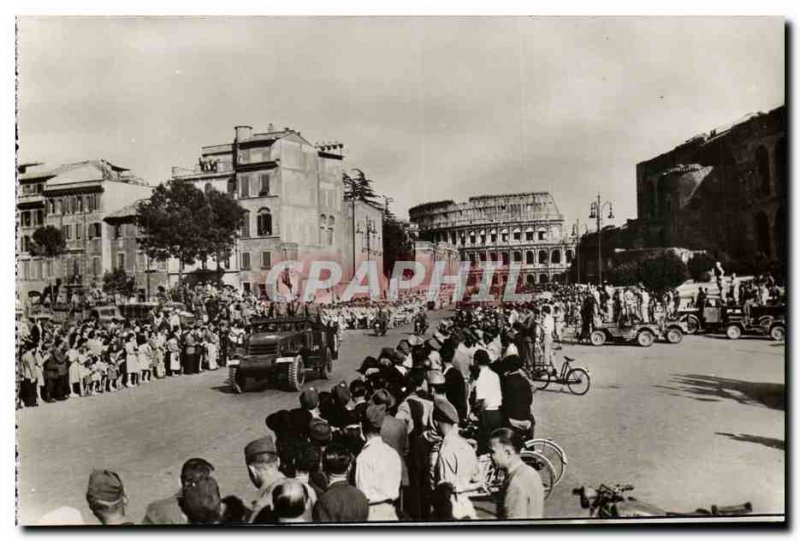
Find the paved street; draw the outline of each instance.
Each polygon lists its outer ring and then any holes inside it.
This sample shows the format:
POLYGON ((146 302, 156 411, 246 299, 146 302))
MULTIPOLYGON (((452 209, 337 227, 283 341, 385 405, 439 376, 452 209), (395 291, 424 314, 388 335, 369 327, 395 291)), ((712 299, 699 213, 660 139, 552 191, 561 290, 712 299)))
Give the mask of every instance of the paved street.
MULTIPOLYGON (((690 510, 715 504, 735 504, 751 501, 756 513, 783 513, 784 505, 785 436, 784 431, 784 345, 761 339, 730 340, 702 336, 686 338, 681 345, 656 344, 647 350, 634 346, 565 346, 562 351, 591 371, 592 389, 581 398, 557 387, 535 394, 538 436, 554 438, 570 457, 566 475, 546 504, 547 517, 585 517, 570 489, 581 484, 628 483, 636 486, 635 496, 669 510, 690 510)), ((203 456, 215 465, 223 494, 235 494, 249 501, 254 495, 243 461, 243 445, 265 432, 264 417, 274 410, 297 405, 297 394, 272 390, 233 395, 224 384, 228 373, 223 370, 160 381, 136 389, 18 411, 20 522, 34 524, 43 513, 63 505, 77 507, 88 521, 94 522, 84 502, 88 472, 94 467, 113 469, 121 475, 129 494, 131 519, 140 521, 147 503, 176 491, 181 464, 191 456, 203 456)), ((348 334, 331 381, 313 383, 323 389, 344 378, 350 380, 363 357, 395 342, 408 328, 400 328, 381 339, 362 332, 348 334)))

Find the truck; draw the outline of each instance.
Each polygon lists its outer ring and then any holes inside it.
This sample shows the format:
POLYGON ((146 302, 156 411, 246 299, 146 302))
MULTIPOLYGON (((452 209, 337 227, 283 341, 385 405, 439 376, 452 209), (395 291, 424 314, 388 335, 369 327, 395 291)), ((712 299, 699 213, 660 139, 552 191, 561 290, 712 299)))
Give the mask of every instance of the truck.
POLYGON ((237 344, 234 349, 233 357, 229 362, 229 381, 235 393, 245 393, 250 382, 274 384, 287 391, 299 391, 310 376, 329 380, 333 367, 333 361, 338 359, 338 344, 335 327, 326 325, 315 319, 304 317, 283 317, 281 318, 265 318, 252 320, 241 344, 237 344))

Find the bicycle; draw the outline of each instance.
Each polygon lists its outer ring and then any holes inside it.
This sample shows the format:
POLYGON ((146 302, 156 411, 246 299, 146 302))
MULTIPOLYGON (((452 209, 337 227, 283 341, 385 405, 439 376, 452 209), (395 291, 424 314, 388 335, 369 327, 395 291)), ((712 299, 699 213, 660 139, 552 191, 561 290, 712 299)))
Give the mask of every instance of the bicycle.
MULTIPOLYGON (((561 480, 565 472, 567 461, 566 455, 561 447, 550 439, 535 438, 525 441, 520 453, 521 460, 539 473, 545 493, 545 500, 549 497, 553 489, 561 480)), ((504 472, 496 468, 489 453, 478 455, 479 481, 479 488, 468 492, 473 496, 492 496, 501 490, 504 480, 504 472)), ((477 431, 477 426, 470 425, 461 432, 472 446, 477 449, 477 440, 473 437, 477 431)))
POLYGON ((571 363, 576 361, 572 358, 565 356, 565 360, 562 364, 560 370, 557 370, 552 362, 548 365, 540 365, 534 366, 531 370, 530 377, 536 390, 544 390, 552 383, 562 384, 567 386, 570 392, 576 395, 584 395, 589 391, 591 384, 589 372, 587 369, 578 367, 572 368, 571 363))

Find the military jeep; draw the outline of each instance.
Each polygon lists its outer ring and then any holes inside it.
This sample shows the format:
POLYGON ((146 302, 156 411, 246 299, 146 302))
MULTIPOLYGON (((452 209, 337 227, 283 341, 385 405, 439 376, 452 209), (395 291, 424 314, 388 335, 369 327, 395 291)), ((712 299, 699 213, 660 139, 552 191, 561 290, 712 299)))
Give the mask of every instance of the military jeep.
POLYGON ((299 392, 308 376, 328 379, 331 375, 333 360, 338 358, 338 343, 335 338, 335 329, 305 317, 285 317, 281 318, 258 319, 251 321, 249 331, 245 336, 241 345, 235 347, 233 359, 229 362, 230 370, 230 382, 236 394, 245 392, 250 379, 260 383, 273 383, 286 390, 299 392))

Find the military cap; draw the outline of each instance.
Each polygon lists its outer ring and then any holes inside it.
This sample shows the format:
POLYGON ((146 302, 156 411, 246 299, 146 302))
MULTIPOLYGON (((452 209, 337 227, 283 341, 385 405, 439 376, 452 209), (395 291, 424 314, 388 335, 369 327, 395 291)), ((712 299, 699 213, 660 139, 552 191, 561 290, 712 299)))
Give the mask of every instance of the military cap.
POLYGON ((369 404, 366 409, 364 415, 364 423, 371 428, 379 430, 383 424, 386 412, 386 406, 384 405, 369 404))
POLYGON ((452 424, 458 424, 459 420, 458 413, 455 407, 447 400, 440 399, 434 401, 433 419, 440 422, 444 422, 452 424))
POLYGON ((317 391, 314 387, 310 387, 304 390, 303 390, 299 398, 300 404, 304 409, 310 410, 315 408, 319 403, 319 395, 317 391))
POLYGON ((119 476, 115 472, 108 470, 93 470, 90 475, 88 485, 86 497, 88 502, 101 501, 111 503, 119 501, 125 493, 123 484, 119 476))
POLYGON ((248 463, 253 458, 261 454, 277 454, 277 450, 274 439, 271 435, 268 435, 248 443, 244 450, 245 459, 248 463))
POLYGON ((396 404, 394 396, 386 389, 380 389, 374 393, 371 399, 372 403, 376 405, 385 405, 389 410, 396 404))

